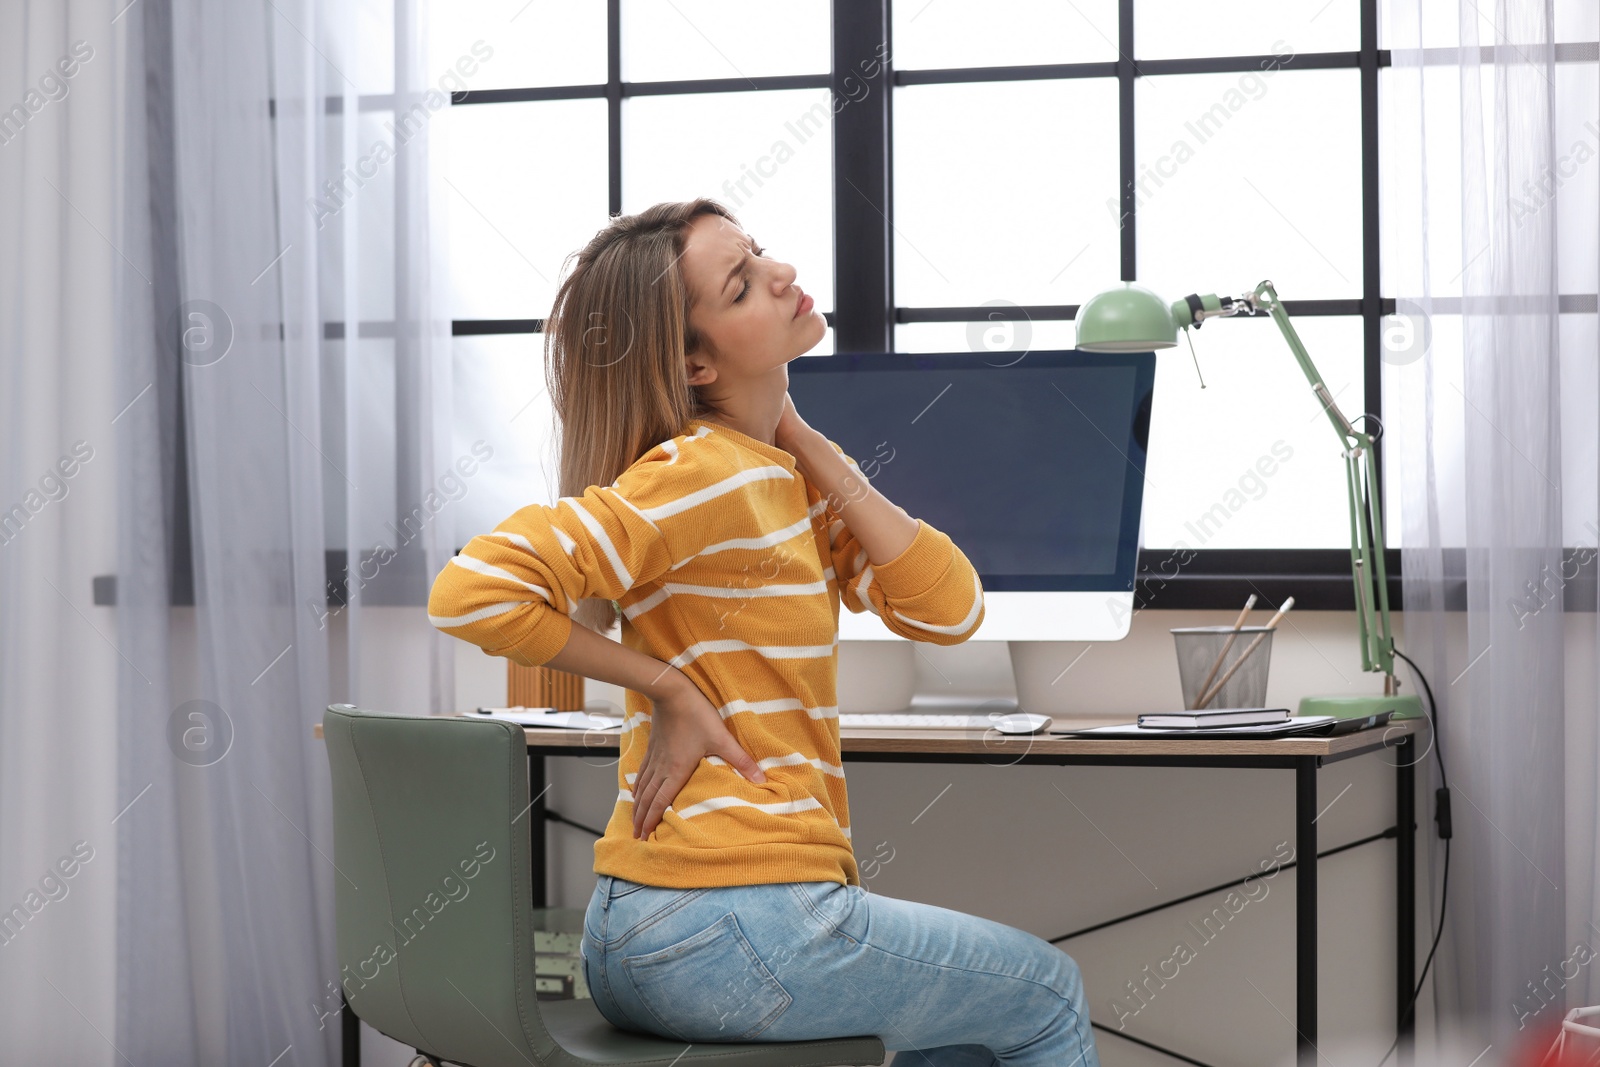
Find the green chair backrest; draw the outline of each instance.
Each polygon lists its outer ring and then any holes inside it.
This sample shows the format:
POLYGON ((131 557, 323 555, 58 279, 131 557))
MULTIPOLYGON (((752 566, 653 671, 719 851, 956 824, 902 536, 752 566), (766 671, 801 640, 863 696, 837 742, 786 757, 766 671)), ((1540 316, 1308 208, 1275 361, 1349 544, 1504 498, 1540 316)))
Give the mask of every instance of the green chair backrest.
POLYGON ((382 1033, 436 1057, 483 1067, 573 1062, 554 1042, 540 1019, 535 987, 526 738, 521 727, 504 721, 382 714, 335 704, 324 713, 324 737, 331 769, 338 956, 346 997, 355 1014, 382 1033))

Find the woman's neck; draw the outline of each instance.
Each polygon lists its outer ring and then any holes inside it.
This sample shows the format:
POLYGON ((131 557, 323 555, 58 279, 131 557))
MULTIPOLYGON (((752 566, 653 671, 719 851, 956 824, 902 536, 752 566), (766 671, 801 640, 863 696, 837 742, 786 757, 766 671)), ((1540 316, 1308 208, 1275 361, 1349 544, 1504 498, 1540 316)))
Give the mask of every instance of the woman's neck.
POLYGON ((758 441, 775 446, 775 439, 776 417, 763 427, 753 425, 745 421, 735 421, 724 417, 708 416, 702 416, 700 420, 716 425, 731 429, 758 441))
POLYGON ((782 390, 775 397, 759 396, 733 396, 718 398, 717 403, 720 411, 701 417, 703 421, 726 427, 769 445, 774 444, 777 425, 783 413, 787 383, 785 379, 782 390))

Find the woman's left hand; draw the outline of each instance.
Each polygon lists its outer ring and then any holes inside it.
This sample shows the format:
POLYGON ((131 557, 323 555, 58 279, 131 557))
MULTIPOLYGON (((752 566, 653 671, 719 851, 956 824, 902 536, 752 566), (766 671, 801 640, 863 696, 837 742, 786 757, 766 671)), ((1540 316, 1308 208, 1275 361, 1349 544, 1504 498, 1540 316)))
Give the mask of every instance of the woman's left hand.
POLYGON ((814 432, 812 428, 799 415, 790 395, 786 391, 783 410, 775 430, 775 445, 787 451, 792 451, 789 445, 800 439, 803 435, 814 432))

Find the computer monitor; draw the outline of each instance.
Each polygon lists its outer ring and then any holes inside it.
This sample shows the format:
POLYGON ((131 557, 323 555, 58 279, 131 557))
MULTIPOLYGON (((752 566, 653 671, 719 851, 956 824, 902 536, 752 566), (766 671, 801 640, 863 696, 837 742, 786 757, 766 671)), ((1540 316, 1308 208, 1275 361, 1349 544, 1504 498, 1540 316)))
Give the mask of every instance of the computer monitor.
MULTIPOLYGON (((973 641, 1106 641, 1125 637, 1131 624, 1155 353, 1094 353, 1056 350, 1024 353, 859 353, 797 358, 788 364, 791 396, 801 416, 855 459, 873 485, 899 506, 949 535, 976 567, 985 592, 985 618, 973 641)), ((840 639, 904 641, 871 613, 840 613, 840 639)))

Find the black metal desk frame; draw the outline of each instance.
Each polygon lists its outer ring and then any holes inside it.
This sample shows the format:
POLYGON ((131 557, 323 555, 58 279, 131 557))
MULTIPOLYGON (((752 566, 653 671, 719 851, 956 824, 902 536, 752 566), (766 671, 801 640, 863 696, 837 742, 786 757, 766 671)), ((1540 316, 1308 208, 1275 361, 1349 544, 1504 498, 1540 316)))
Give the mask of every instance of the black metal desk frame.
MULTIPOLYGON (((1395 915, 1398 1054, 1401 1066, 1410 1063, 1414 1018, 1409 1003, 1415 979, 1415 769, 1416 732, 1385 739, 1381 744, 1328 755, 1262 754, 1205 755, 1025 752, 1007 760, 1007 765, 1178 767, 1293 771, 1295 804, 1296 964, 1296 1002, 1297 1062, 1304 1067, 1315 1067, 1318 1055, 1318 853, 1317 830, 1318 771, 1326 764, 1383 751, 1395 751, 1396 823, 1375 837, 1393 836, 1396 842, 1395 915)), ((537 908, 548 907, 547 821, 559 818, 547 810, 545 799, 548 784, 545 757, 617 754, 617 735, 589 733, 576 745, 569 731, 530 730, 528 743, 533 904, 537 908), (535 739, 542 734, 564 735, 565 744, 542 745, 535 739)), ((853 762, 993 764, 993 752, 849 751, 852 731, 844 736, 844 759, 853 762)), ((359 1026, 353 1011, 342 1012, 345 1067, 359 1065, 359 1026)))

